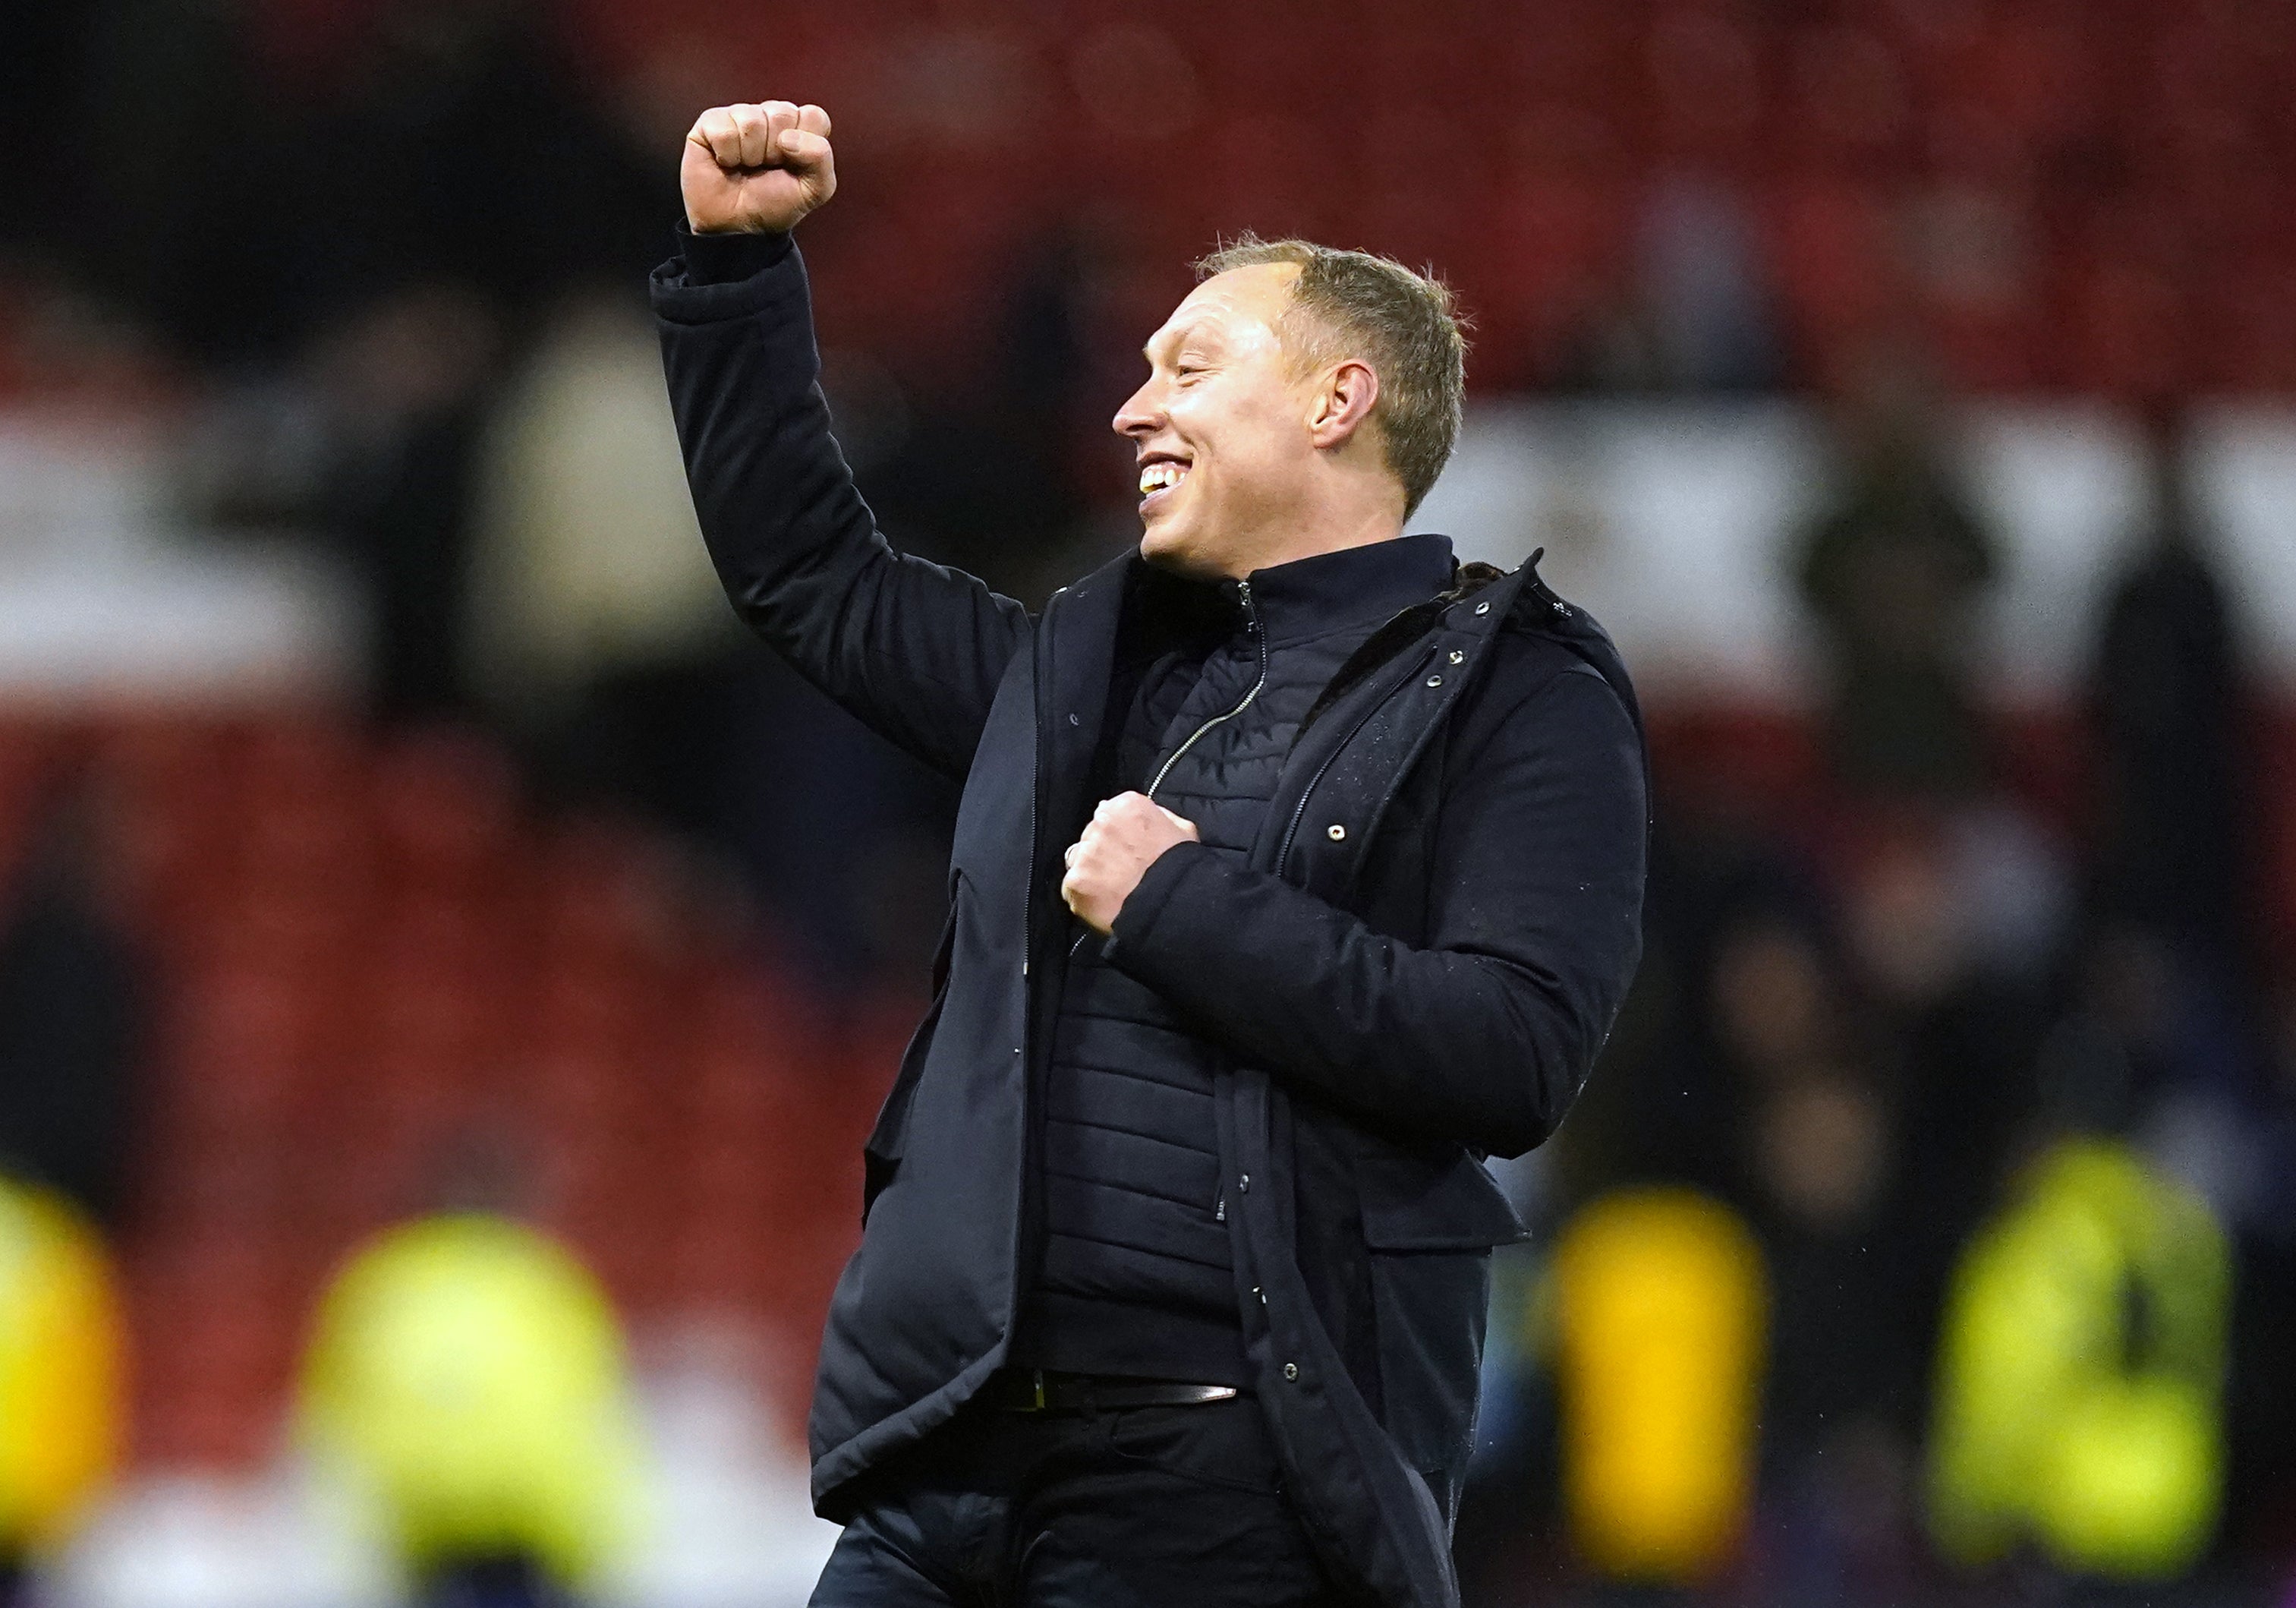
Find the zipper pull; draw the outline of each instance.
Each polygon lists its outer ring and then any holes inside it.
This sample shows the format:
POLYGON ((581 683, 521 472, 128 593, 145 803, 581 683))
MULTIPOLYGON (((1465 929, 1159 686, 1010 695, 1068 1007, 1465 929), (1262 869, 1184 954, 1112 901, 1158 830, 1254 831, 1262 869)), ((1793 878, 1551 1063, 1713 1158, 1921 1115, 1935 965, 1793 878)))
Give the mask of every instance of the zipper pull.
POLYGON ((1246 615, 1247 634, 1257 635, 1259 623, 1251 600, 1250 584, 1248 579, 1239 580, 1239 600, 1246 615))
POLYGON ((1216 1222, 1225 1222, 1225 1199, 1223 1191, 1219 1194, 1216 1203, 1216 1209, 1215 1218, 1216 1222))

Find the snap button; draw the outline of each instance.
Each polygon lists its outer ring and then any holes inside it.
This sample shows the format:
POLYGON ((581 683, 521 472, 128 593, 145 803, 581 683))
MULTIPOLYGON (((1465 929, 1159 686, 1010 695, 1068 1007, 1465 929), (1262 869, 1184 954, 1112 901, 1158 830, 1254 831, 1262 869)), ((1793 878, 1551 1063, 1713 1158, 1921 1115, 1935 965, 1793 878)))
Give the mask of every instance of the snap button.
POLYGON ((1429 677, 1425 684, 1430 688, 1439 687, 1442 684, 1442 677, 1439 675, 1429 677))
POLYGON ((1326 830, 1328 838, 1334 841, 1343 841, 1346 835, 1346 830, 1343 825, 1335 823, 1329 825, 1326 830))
POLYGON ((1489 601, 1486 600, 1477 603, 1473 611, 1474 614, 1480 615, 1488 613, 1489 607, 1489 601))
POLYGON ((1449 652, 1447 657, 1448 662, 1456 665, 1463 662, 1464 653, 1456 649, 1449 652))
POLYGON ((1240 1182, 1239 1186, 1241 1192, 1248 1193, 1250 1179, 1248 1174, 1240 1175, 1240 1182))
POLYGON ((1288 1381, 1292 1381, 1297 1379, 1299 1375, 1299 1369, 1297 1364, 1288 1362, 1283 1365, 1283 1377, 1288 1381))
POLYGON ((1073 727, 1080 724, 1079 715, 1071 711, 1068 716, 1069 724, 1073 727))

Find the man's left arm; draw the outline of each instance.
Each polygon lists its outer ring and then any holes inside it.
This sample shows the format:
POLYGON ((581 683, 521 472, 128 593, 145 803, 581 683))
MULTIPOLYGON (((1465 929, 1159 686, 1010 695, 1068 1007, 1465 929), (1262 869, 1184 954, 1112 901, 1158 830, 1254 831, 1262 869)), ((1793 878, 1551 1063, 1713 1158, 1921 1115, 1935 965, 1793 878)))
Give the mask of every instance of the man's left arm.
POLYGON ((1374 1118, 1505 1157, 1521 1153, 1550 1135, 1579 1090, 1608 1033, 1640 956, 1648 800, 1640 740, 1618 695, 1592 670, 1576 666, 1551 677, 1482 733, 1465 734, 1434 836, 1425 945, 1406 945, 1273 874, 1243 868, 1193 840, 1174 843, 1151 862, 1114 916, 1104 957, 1156 990, 1215 1040, 1287 1082, 1374 1118))

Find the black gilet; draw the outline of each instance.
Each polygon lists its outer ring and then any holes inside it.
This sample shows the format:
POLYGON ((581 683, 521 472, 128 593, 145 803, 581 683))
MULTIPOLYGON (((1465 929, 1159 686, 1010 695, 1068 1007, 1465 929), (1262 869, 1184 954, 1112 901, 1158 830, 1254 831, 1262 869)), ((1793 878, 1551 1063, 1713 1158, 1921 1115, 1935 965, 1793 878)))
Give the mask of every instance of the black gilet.
MULTIPOLYGON (((1244 1384, 1239 1318, 1212 1108, 1214 1048, 1193 1035, 1157 994, 1098 958, 1100 940, 1074 916, 1048 1072, 1040 1101, 1040 1256, 1012 1353, 1015 1364, 1085 1372, 1244 1384)), ((1091 800, 1134 789, 1193 822, 1204 843, 1242 860, 1262 823, 1284 758, 1308 708, 1347 657, 1389 617, 1452 586, 1455 565, 1448 537, 1423 533, 1256 570, 1244 579, 1194 580, 1144 565, 1123 611, 1091 800)), ((1085 822, 1063 824, 1072 842, 1085 822)))

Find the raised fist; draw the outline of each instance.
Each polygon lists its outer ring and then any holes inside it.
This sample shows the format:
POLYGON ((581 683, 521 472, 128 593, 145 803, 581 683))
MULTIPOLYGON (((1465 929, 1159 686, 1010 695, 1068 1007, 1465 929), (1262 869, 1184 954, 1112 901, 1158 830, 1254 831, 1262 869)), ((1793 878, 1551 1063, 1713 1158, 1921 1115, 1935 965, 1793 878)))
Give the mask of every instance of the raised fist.
POLYGON ((701 114, 686 137, 681 169, 681 185, 689 226, 696 233, 775 233, 786 231, 832 197, 836 185, 829 116, 820 106, 774 101, 716 107, 701 114))

